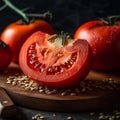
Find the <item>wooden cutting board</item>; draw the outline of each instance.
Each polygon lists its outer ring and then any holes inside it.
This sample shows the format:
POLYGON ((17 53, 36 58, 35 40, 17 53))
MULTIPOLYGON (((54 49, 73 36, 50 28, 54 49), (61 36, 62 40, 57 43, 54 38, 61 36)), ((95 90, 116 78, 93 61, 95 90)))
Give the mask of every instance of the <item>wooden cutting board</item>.
POLYGON ((18 73, 22 73, 18 65, 14 64, 11 64, 4 72, 0 73, 0 87, 4 88, 10 97, 14 102, 16 104, 26 107, 42 110, 53 111, 63 111, 61 112, 72 111, 70 112, 80 111, 104 109, 111 107, 115 104, 118 103, 120 103, 120 74, 118 73, 107 73, 95 71, 92 70, 88 75, 83 82, 80 83, 80 86, 70 89, 59 90, 53 89, 51 90, 53 91, 57 91, 51 94, 48 88, 44 88, 44 90, 40 92, 37 90, 27 90, 21 86, 17 85, 12 85, 7 83, 7 79, 11 76, 17 75, 18 73))

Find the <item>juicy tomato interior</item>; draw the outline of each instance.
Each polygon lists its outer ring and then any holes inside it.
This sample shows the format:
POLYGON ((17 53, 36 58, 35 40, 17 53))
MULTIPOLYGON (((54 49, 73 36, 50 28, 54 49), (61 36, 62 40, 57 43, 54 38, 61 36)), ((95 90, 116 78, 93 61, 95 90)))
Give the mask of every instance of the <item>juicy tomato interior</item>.
POLYGON ((28 38, 28 39, 24 44, 20 52, 20 58, 19 60, 21 68, 26 75, 31 78, 37 82, 41 84, 44 84, 51 87, 67 87, 75 84, 79 82, 77 81, 84 79, 85 76, 87 75, 91 68, 92 61, 92 57, 90 48, 88 43, 84 40, 76 40, 68 39, 66 40, 64 45, 62 45, 62 38, 59 36, 55 35, 51 36, 47 34, 41 32, 37 32, 28 38))

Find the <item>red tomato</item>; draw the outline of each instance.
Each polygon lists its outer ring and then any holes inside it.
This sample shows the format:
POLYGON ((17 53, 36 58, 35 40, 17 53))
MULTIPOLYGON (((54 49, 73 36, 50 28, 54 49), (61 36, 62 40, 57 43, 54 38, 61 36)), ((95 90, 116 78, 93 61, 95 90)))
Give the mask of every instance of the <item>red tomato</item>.
POLYGON ((62 39, 60 36, 56 35, 51 36, 42 32, 38 31, 28 38, 26 42, 23 45, 21 49, 20 54, 19 60, 20 66, 24 73, 26 75, 37 82, 41 84, 44 84, 51 87, 55 87, 59 88, 68 87, 77 84, 79 80, 83 80, 90 70, 92 65, 92 52, 88 43, 86 40, 78 40, 66 39, 65 45, 62 45, 62 39))
POLYGON ((101 20, 96 20, 98 21, 90 21, 84 24, 79 27, 78 28, 75 33, 74 36, 75 39, 86 39, 89 43, 92 49, 94 58, 93 67, 94 69, 108 71, 113 71, 120 70, 120 22, 117 21, 117 22, 112 25, 109 25, 105 23, 101 20))
POLYGON ((10 45, 11 48, 13 53, 13 62, 18 63, 19 52, 21 48, 21 47, 26 39, 32 34, 37 31, 39 31, 39 30, 50 34, 54 34, 55 32, 52 26, 47 22, 43 20, 37 20, 33 21, 33 22, 29 24, 25 24, 21 21, 16 22, 12 23, 6 27, 4 31, 2 32, 1 37, 1 38, 6 44, 10 45))
POLYGON ((4 43, 4 42, 0 40, 0 71, 5 70, 3 69, 7 68, 10 63, 12 59, 12 52, 10 47, 8 47, 10 46, 4 43))

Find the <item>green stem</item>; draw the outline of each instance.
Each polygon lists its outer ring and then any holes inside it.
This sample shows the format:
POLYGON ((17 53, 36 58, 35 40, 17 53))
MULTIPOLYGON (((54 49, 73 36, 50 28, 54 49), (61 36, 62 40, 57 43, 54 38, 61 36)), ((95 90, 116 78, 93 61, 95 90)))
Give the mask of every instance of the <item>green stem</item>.
POLYGON ((120 18, 120 15, 115 15, 111 16, 108 16, 109 20, 110 19, 120 18))
POLYGON ((46 18, 48 15, 51 19, 52 18, 52 14, 48 11, 42 14, 35 14, 33 13, 25 14, 29 17, 33 17, 46 18))
POLYGON ((112 16, 108 16, 109 24, 110 25, 115 25, 113 24, 117 21, 116 20, 120 19, 120 15, 116 15, 112 16))
POLYGON ((21 9, 22 12, 24 12, 28 10, 30 8, 26 7, 28 8, 21 9))
POLYGON ((1 11, 7 7, 6 3, 5 6, 4 4, 1 8, 0 6, 0 11, 1 11))
POLYGON ((68 35, 68 33, 64 33, 62 30, 61 35, 62 41, 62 45, 64 45, 68 35))
POLYGON ((20 15, 22 16, 26 23, 29 23, 29 19, 26 14, 16 7, 8 0, 3 0, 3 1, 6 5, 12 9, 20 15))
POLYGON ((29 18, 32 17, 37 18, 35 17, 39 18, 37 17, 42 18, 46 18, 48 15, 51 19, 52 18, 52 14, 48 11, 43 14, 39 14, 27 13, 29 14, 23 12, 28 9, 28 8, 21 10, 19 9, 10 2, 10 0, 4 0, 2 1, 6 4, 4 5, 0 8, 2 10, 6 7, 8 6, 10 8, 20 15, 22 16, 23 20, 26 24, 30 23, 30 22, 29 18))

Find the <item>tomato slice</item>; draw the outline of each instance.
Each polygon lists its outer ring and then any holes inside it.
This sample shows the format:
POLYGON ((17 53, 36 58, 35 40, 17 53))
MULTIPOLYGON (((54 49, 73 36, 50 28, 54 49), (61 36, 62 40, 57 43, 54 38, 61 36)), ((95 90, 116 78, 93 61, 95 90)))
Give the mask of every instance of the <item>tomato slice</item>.
POLYGON ((59 88, 68 87, 76 84, 80 81, 78 80, 83 80, 89 72, 92 66, 92 60, 93 58, 91 50, 89 45, 87 41, 85 40, 73 40, 69 38, 65 41, 64 45, 60 44, 62 43, 62 38, 58 35, 51 35, 38 31, 28 38, 21 48, 19 59, 20 66, 24 73, 26 75, 37 82, 41 84, 46 85, 51 87, 55 87, 59 88))

